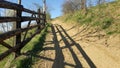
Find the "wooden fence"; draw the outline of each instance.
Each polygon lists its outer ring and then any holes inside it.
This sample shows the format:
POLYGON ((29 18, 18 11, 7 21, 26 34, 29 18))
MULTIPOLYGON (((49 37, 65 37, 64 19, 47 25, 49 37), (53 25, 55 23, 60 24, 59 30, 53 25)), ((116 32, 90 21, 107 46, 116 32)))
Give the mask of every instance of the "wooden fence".
POLYGON ((43 28, 45 27, 46 21, 46 14, 41 12, 40 13, 40 9, 37 10, 37 12, 24 8, 23 5, 20 5, 15 3, 7 2, 9 1, 0 0, 0 8, 15 10, 16 12, 16 17, 0 17, 0 23, 11 22, 16 21, 16 28, 17 29, 13 30, 0 34, 0 44, 5 47, 9 49, 8 50, 1 54, 0 55, 0 60, 4 59, 6 57, 13 52, 15 53, 16 57, 21 54, 20 53, 20 52, 23 47, 36 35, 40 33, 43 28), (15 40, 15 44, 16 45, 12 46, 4 41, 12 37, 15 37, 16 38, 15 40), (35 33, 31 35, 31 36, 27 38, 26 36, 29 30, 34 29, 32 28, 36 28, 38 29, 33 32, 35 33), (26 28, 21 28, 21 23, 26 21, 29 21, 26 28), (31 17, 27 16, 22 16, 22 12, 25 12, 31 14, 31 17), (32 25, 31 27, 30 23, 31 25, 31 21, 36 21, 37 23, 37 25, 32 25), (24 37, 22 34, 23 38, 21 38, 21 34, 24 32, 25 32, 24 37))

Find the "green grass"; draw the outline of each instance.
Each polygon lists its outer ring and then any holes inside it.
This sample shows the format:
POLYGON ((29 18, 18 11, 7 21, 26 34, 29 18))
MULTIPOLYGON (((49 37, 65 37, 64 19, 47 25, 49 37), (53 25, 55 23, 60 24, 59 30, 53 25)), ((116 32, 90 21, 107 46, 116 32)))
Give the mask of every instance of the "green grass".
POLYGON ((113 19, 111 18, 107 18, 103 19, 103 23, 102 21, 103 25, 102 23, 102 29, 106 29, 110 27, 113 21, 113 19))
POLYGON ((13 52, 12 54, 11 54, 1 61, 0 62, 0 68, 6 68, 10 67, 10 64, 13 60, 15 55, 14 54, 13 52))
POLYGON ((92 26, 93 28, 95 27, 96 29, 96 27, 100 29, 101 30, 105 31, 107 33, 105 34, 110 34, 119 33, 120 31, 120 25, 119 27, 120 23, 119 24, 120 20, 118 20, 120 17, 119 18, 120 14, 120 8, 118 8, 120 4, 120 1, 114 1, 116 2, 106 3, 108 4, 103 4, 91 7, 88 9, 87 14, 83 14, 82 10, 81 12, 80 10, 75 12, 71 14, 70 13, 62 16, 60 19, 65 22, 67 23, 72 22, 74 23, 75 22, 81 25, 88 25, 88 24, 92 26))
POLYGON ((111 35, 115 33, 117 31, 111 31, 106 33, 109 35, 111 35))
MULTIPOLYGON (((48 24, 45 29, 42 30, 40 34, 36 35, 25 47, 21 50, 21 52, 26 54, 27 55, 22 55, 15 59, 14 58, 15 54, 14 56, 14 53, 11 54, 7 57, 1 61, 0 62, 0 68, 5 68, 7 64, 9 66, 7 67, 13 68, 11 67, 22 68, 31 68, 34 63, 39 59, 35 57, 36 55, 40 53, 43 49, 44 48, 42 48, 45 41, 46 35, 47 35, 47 31, 50 25, 51 24, 48 24)), ((0 46, 0 53, 2 53, 8 49, 6 48, 1 45, 0 46)), ((10 40, 6 40, 7 43, 11 43, 12 45, 12 43, 10 40)))
POLYGON ((42 46, 43 47, 45 40, 47 32, 48 27, 47 27, 41 32, 42 33, 36 36, 36 37, 32 39, 30 43, 29 43, 22 49, 22 53, 23 53, 27 54, 20 57, 13 61, 12 65, 11 66, 11 67, 15 67, 14 66, 18 68, 32 68, 32 66, 37 60, 38 62, 38 58, 35 57, 43 50, 42 46))

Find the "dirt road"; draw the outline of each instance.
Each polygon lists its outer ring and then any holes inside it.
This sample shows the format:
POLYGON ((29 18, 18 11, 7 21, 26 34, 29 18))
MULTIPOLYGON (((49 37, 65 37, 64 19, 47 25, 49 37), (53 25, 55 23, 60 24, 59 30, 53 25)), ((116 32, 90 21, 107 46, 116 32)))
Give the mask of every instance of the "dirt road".
MULTIPOLYGON (((119 50, 115 48, 111 48, 103 46, 100 44, 96 42, 92 42, 88 40, 89 41, 85 41, 84 38, 80 38, 85 34, 78 35, 80 34, 80 31, 75 28, 77 28, 76 25, 70 25, 63 23, 58 22, 60 21, 54 21, 49 34, 47 36, 46 42, 44 46, 44 51, 40 53, 40 57, 39 55, 40 60, 32 67, 37 68, 120 68, 120 48, 119 50)), ((84 31, 83 33, 85 33, 84 31)), ((93 39, 95 39, 94 37, 93 39)))

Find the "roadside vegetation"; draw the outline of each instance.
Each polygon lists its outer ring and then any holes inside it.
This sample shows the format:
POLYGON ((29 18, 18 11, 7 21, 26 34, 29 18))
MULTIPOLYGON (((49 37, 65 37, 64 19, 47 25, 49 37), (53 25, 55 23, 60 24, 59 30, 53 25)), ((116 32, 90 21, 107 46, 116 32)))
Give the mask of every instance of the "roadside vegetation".
MULTIPOLYGON (((46 37, 50 24, 47 24, 46 28, 42 30, 40 34, 37 35, 24 47, 21 52, 22 52, 22 55, 18 57, 15 59, 14 58, 15 54, 14 56, 14 53, 13 53, 0 62, 0 68, 10 68, 8 67, 12 68, 14 67, 17 68, 31 68, 32 67, 32 63, 33 64, 39 59, 36 57, 39 53, 40 55, 40 52, 44 49, 41 47, 43 47, 46 37)), ((0 49, 2 52, 6 49, 3 50, 0 48, 0 49)))
MULTIPOLYGON (((84 25, 88 25, 94 28, 97 28, 99 30, 103 30, 105 31, 107 35, 118 34, 120 33, 120 28, 119 30, 120 26, 120 8, 119 4, 120 6, 120 1, 115 1, 111 2, 102 2, 101 4, 101 2, 96 5, 97 6, 92 6, 86 7, 86 10, 78 9, 80 10, 72 11, 71 10, 67 13, 66 11, 68 10, 62 12, 65 14, 59 18, 63 20, 63 22, 70 23, 70 22, 73 23, 73 22, 79 24, 80 24, 80 26, 84 25)), ((64 10, 69 7, 65 7, 69 5, 63 5, 63 10, 64 10)))

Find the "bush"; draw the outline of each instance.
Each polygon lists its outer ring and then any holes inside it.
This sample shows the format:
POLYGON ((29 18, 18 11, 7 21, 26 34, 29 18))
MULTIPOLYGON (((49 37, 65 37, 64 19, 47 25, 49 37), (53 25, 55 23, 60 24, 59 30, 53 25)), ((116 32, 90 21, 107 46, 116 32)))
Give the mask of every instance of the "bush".
POLYGON ((106 35, 111 35, 115 33, 117 31, 110 31, 106 33, 108 34, 106 35))
POLYGON ((113 21, 113 19, 111 18, 107 18, 103 20, 102 29, 105 29, 110 27, 113 21))

